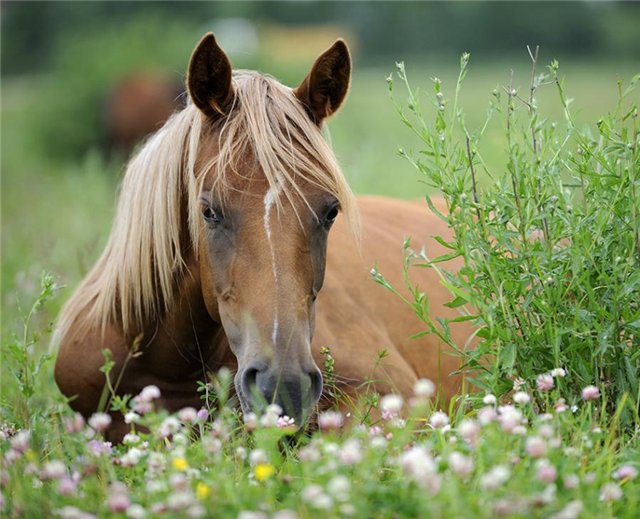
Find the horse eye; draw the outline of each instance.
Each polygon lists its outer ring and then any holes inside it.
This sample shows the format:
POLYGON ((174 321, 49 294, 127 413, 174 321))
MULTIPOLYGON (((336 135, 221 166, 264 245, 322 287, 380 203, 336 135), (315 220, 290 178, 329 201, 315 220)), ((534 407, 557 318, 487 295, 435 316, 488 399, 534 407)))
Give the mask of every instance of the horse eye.
POLYGON ((328 212, 325 217, 325 220, 324 225, 327 229, 331 227, 339 213, 339 207, 337 206, 333 206, 328 212))
POLYGON ((202 213, 204 220, 208 223, 213 224, 217 224, 222 221, 222 217, 214 210, 209 206, 204 206, 202 213))

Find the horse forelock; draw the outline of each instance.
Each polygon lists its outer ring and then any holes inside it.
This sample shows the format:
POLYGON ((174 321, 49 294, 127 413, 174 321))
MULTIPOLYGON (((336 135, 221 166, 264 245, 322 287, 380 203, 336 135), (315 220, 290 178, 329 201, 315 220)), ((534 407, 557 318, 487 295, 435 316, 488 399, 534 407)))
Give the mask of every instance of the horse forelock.
MULTIPOLYGON (((359 225, 355 199, 342 173, 332 150, 319 128, 310 119, 290 88, 270 77, 254 71, 234 71, 235 100, 227 115, 215 124, 213 130, 193 103, 173 115, 128 163, 120 191, 114 222, 105 250, 60 313, 54 341, 64 336, 83 313, 82 326, 101 329, 103 334, 110 323, 118 323, 127 337, 141 332, 143 326, 161 315, 173 303, 176 281, 185 270, 185 250, 197 251, 199 218, 199 192, 206 176, 212 179, 212 188, 223 197, 231 187, 231 172, 240 170, 243 156, 251 152, 266 182, 268 190, 276 190, 292 203, 296 197, 306 203, 304 186, 312 185, 332 194, 339 201, 343 215, 357 237, 359 225), (199 157, 204 139, 216 139, 218 151, 211 159, 199 157)), ((274 204, 280 208, 282 197, 277 196, 274 204)))

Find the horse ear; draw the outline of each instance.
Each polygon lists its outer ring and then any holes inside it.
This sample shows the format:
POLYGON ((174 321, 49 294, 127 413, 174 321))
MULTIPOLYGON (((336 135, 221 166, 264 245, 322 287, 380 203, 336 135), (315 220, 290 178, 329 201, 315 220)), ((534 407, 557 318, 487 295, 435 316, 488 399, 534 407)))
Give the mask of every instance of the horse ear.
POLYGON ((225 115, 225 110, 233 98, 233 88, 231 83, 232 75, 232 70, 230 62, 223 50, 219 47, 213 34, 209 32, 203 37, 194 50, 188 66, 187 83, 188 92, 194 103, 203 113, 210 117, 215 118, 225 115))
POLYGON ((320 124, 322 120, 337 111, 345 98, 349 87, 351 72, 351 60, 347 44, 341 39, 339 39, 315 61, 310 72, 294 93, 305 106, 309 114, 316 123, 320 124))

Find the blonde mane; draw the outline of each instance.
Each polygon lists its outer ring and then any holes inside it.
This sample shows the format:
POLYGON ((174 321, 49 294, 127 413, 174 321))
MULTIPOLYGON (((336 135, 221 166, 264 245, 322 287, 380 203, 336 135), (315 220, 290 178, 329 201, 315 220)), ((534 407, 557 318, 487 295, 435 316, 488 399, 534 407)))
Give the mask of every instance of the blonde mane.
POLYGON ((142 325, 159 318, 173 303, 175 288, 185 270, 184 252, 191 249, 197 252, 200 212, 198 199, 203 179, 209 173, 214 175, 214 189, 223 194, 229 187, 229 173, 237 170, 237 161, 248 151, 252 152, 270 188, 278 187, 288 200, 298 197, 307 202, 300 186, 302 179, 336 196, 352 231, 357 235, 358 217, 354 198, 331 149, 319 129, 311 120, 291 90, 270 77, 251 71, 235 71, 233 78, 235 97, 234 105, 218 126, 219 153, 203 166, 195 166, 200 146, 211 130, 200 111, 190 102, 184 110, 173 115, 128 163, 120 191, 114 222, 105 250, 60 313, 54 341, 58 342, 74 327, 100 328, 103 334, 110 323, 121 326, 126 337, 142 332, 142 325), (188 214, 188 225, 182 220, 188 214))

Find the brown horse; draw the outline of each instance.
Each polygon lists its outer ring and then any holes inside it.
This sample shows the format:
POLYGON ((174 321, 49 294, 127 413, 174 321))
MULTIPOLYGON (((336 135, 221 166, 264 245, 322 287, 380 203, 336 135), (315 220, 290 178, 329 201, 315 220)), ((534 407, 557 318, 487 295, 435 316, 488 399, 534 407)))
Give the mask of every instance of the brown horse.
POLYGON ((111 88, 106 97, 104 105, 104 123, 109 151, 124 155, 129 153, 147 136, 158 130, 177 109, 184 107, 182 99, 182 85, 177 81, 157 72, 136 72, 121 79, 111 88))
MULTIPOLYGON (((370 197, 355 200, 320 129, 323 121, 340 107, 348 90, 351 66, 348 48, 341 39, 319 57, 300 86, 291 90, 268 76, 248 71, 234 71, 211 33, 206 35, 196 48, 189 63, 187 84, 191 102, 167 122, 129 163, 122 186, 115 220, 105 251, 60 314, 57 332, 60 347, 55 374, 57 383, 74 408, 87 416, 96 410, 104 384, 102 348, 111 349, 118 374, 136 341, 140 352, 127 361, 118 392, 133 395, 150 383, 162 389, 162 405, 171 411, 200 404, 196 383, 226 365, 235 371, 234 387, 244 413, 261 401, 277 402, 301 425, 316 409, 332 404, 320 399, 323 389, 320 348, 331 347, 338 382, 347 396, 355 396, 366 380, 373 380, 377 391, 410 395, 418 377, 429 377, 438 383, 445 400, 459 390, 460 378, 450 375, 460 364, 433 335, 410 341, 422 325, 402 301, 373 282, 369 271, 374 262, 393 284, 402 285, 402 240, 404 236, 447 235, 446 225, 417 203, 370 197), (387 356, 379 362, 379 351, 386 350, 387 356), (358 243, 360 213, 362 244, 358 243)), ((435 315, 456 316, 455 311, 442 306, 450 298, 434 271, 415 269, 414 277, 428 294, 435 315)), ((433 240, 424 243, 429 254, 440 255, 442 247, 433 240)), ((125 424, 118 420, 111 438, 122 436, 125 424)), ((455 339, 462 344, 470 331, 459 329, 455 339)))

